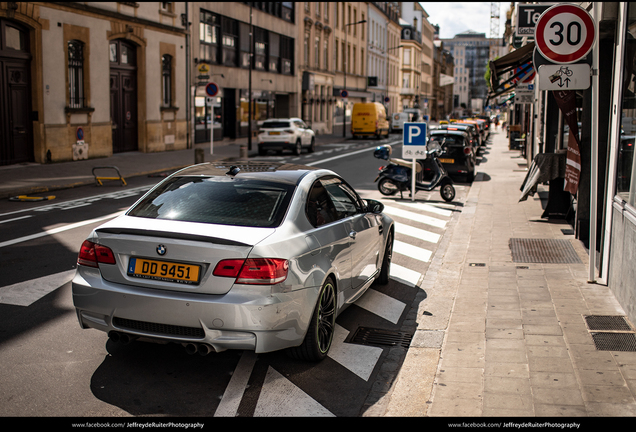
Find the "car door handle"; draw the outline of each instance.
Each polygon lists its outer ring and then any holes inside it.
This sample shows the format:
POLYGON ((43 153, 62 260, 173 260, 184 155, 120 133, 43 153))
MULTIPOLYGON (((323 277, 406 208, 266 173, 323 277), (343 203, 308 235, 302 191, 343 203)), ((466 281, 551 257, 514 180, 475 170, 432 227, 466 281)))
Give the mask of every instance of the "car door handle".
POLYGON ((384 226, 380 225, 378 227, 379 234, 382 235, 383 231, 383 227, 384 226))
POLYGON ((353 239, 357 238, 356 237, 356 234, 358 234, 354 231, 352 231, 349 233, 349 237, 353 239))

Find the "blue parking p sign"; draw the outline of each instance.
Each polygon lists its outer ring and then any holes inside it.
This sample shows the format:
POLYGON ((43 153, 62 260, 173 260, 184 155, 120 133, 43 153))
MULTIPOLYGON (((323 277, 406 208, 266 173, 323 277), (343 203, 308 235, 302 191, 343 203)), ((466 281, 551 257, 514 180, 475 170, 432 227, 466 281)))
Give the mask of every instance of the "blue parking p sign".
POLYGON ((420 123, 409 122, 404 123, 403 136, 403 146, 402 157, 405 159, 424 159, 426 156, 427 130, 427 123, 420 123))

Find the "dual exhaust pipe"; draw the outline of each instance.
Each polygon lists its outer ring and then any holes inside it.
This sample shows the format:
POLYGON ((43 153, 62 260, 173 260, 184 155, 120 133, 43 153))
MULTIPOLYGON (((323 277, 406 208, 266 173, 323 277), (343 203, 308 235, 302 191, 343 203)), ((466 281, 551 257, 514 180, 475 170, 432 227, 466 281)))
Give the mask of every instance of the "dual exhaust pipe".
POLYGON ((205 356, 215 351, 212 346, 205 344, 189 343, 185 345, 185 349, 187 354, 192 355, 198 353, 202 356, 205 356))
MULTIPOLYGON (((184 345, 187 354, 192 355, 199 353, 202 357, 216 351, 213 347, 207 344, 192 343, 188 343, 184 345)), ((109 338, 112 342, 119 343, 123 345, 129 344, 139 338, 138 336, 132 335, 126 333, 114 331, 110 331, 108 334, 109 338)))

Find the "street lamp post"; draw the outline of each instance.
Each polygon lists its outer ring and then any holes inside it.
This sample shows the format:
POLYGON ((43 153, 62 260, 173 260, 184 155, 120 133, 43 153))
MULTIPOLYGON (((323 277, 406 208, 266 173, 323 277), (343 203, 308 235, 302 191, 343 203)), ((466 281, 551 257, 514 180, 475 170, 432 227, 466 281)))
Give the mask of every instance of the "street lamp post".
MULTIPOLYGON (((362 24, 367 22, 366 20, 362 20, 357 22, 345 24, 345 55, 344 53, 345 62, 343 66, 344 77, 343 90, 346 90, 346 80, 348 61, 348 55, 349 49, 348 51, 347 34, 347 27, 359 24, 362 24)), ((343 119, 343 138, 346 138, 346 102, 344 102, 343 119)))

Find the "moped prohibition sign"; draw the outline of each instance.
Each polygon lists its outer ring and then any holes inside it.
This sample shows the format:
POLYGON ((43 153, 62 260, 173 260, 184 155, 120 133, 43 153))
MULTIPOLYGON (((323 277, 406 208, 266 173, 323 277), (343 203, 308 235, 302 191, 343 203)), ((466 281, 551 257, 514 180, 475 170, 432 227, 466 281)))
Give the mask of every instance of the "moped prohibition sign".
POLYGON ((547 59, 557 64, 569 64, 577 62, 586 56, 593 46, 596 35, 596 26, 592 18, 586 10, 576 5, 570 4, 559 4, 549 8, 540 16, 535 29, 535 44, 540 53, 547 59))

